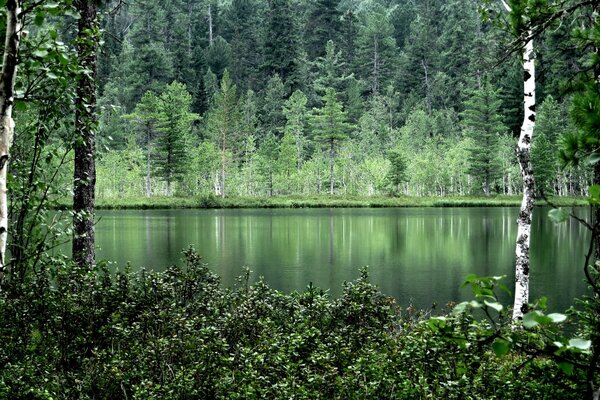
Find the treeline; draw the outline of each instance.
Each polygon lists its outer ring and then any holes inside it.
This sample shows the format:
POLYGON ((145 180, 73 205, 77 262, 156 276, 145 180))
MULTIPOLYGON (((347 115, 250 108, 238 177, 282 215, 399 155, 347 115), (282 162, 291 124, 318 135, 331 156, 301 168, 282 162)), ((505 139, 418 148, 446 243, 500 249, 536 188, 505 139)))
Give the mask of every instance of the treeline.
MULTIPOLYGON (((100 141, 106 148, 98 160, 98 192, 101 197, 205 194, 255 196, 332 193, 353 195, 396 194, 420 195, 511 194, 520 192, 520 175, 514 149, 522 118, 522 73, 517 54, 507 54, 511 35, 481 20, 477 1, 349 0, 233 0, 229 1, 151 0, 124 6, 104 18, 105 32, 99 71, 100 141)), ((540 194, 583 195, 592 178, 588 167, 562 169, 557 156, 562 134, 571 131, 563 85, 582 65, 576 51, 566 52, 557 49, 574 48, 566 26, 537 38, 539 111, 532 155, 540 194)))

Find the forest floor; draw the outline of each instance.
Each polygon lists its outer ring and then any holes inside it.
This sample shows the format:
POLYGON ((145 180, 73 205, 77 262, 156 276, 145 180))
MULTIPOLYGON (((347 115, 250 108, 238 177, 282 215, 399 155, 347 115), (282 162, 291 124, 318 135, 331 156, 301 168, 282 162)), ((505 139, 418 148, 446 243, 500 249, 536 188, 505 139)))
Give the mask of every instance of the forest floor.
MULTIPOLYGON (((368 207, 495 207, 520 206, 521 196, 509 196, 503 195, 486 197, 464 196, 442 197, 410 197, 406 196, 394 197, 340 196, 321 195, 317 196, 285 196, 263 197, 229 197, 223 198, 210 195, 206 196, 182 197, 145 197, 123 198, 98 198, 96 205, 96 209, 161 209, 184 208, 293 208, 368 207)), ((588 204, 584 197, 553 197, 550 201, 555 206, 583 206, 588 204)), ((545 200, 537 200, 536 205, 549 205, 545 200)), ((69 207, 65 202, 64 206, 69 207)))

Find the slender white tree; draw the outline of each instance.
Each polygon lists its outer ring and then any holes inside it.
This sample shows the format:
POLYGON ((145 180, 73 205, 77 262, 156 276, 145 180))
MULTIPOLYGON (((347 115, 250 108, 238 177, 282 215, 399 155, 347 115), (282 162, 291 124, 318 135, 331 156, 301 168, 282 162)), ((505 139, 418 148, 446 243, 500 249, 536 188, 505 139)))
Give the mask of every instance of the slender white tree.
MULTIPOLYGON (((524 79, 524 117, 517 146, 517 152, 523 184, 523 195, 518 220, 518 226, 516 246, 515 293, 512 320, 521 319, 526 312, 529 299, 530 242, 534 200, 534 176, 530 156, 530 152, 535 122, 535 109, 536 105, 535 92, 536 87, 535 80, 535 58, 532 31, 526 31, 521 33, 523 49, 522 60, 524 79)), ((506 0, 501 0, 503 5, 507 12, 513 12, 506 0)))
POLYGON ((5 260, 8 232, 7 170, 14 130, 14 122, 12 116, 14 101, 14 89, 17 71, 17 62, 20 45, 22 21, 21 0, 7 0, 5 4, 6 22, 6 31, 2 67, 0 78, 0 278, 3 278, 5 270, 5 260))

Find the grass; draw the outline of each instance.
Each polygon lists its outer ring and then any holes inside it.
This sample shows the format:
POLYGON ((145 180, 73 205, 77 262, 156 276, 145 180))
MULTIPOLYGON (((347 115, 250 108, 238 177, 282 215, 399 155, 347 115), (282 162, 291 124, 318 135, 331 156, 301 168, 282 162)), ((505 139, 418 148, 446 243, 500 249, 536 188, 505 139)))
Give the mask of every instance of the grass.
MULTIPOLYGON (((394 197, 340 196, 321 195, 317 196, 286 196, 264 197, 231 197, 221 198, 210 195, 205 196, 183 197, 162 197, 102 198, 97 199, 96 209, 163 209, 186 208, 336 208, 367 207, 496 207, 519 206, 521 201, 520 196, 504 196, 484 197, 464 196, 442 197, 410 197, 406 196, 394 197)), ((588 204, 584 198, 568 197, 556 197, 551 199, 552 203, 559 206, 582 206, 588 204)), ((548 205, 545 201, 539 200, 536 205, 548 205)), ((63 205, 66 209, 71 205, 66 200, 63 205)))

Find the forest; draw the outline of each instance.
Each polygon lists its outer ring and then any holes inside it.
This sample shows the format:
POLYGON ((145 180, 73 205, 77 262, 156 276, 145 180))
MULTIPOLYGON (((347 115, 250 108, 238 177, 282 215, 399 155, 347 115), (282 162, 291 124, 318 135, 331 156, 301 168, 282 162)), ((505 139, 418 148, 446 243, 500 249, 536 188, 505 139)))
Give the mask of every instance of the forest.
MULTIPOLYGON (((0 399, 514 399, 600 399, 600 0, 0 0, 0 30, 3 34, 0 79, 0 399), (468 298, 454 296, 445 304, 419 309, 381 291, 373 281, 377 266, 353 268, 354 280, 344 279, 337 291, 305 281, 301 290, 281 291, 243 266, 233 285, 226 284, 195 246, 176 249, 180 261, 156 269, 100 259, 95 235, 103 225, 95 200, 114 206, 143 199, 140 208, 191 207, 268 207, 397 206, 396 199, 409 199, 416 206, 514 205, 522 195, 521 208, 504 207, 496 220, 449 213, 449 227, 435 214, 432 233, 421 219, 404 216, 390 222, 393 241, 374 230, 374 218, 337 231, 332 207, 323 223, 299 213, 294 217, 313 229, 310 237, 295 236, 295 257, 300 259, 300 242, 308 241, 315 254, 324 249, 329 261, 342 240, 348 253, 360 253, 359 244, 382 242, 391 257, 394 242, 423 243, 422 260, 433 265, 406 272, 425 274, 431 296, 450 270, 450 254, 484 260, 486 277, 469 271, 461 280, 468 298), (530 298, 530 281, 555 272, 556 292, 571 284, 551 266, 531 274, 533 250, 567 260, 568 277, 586 286, 568 310, 551 310, 551 298, 530 298), (478 247, 463 244, 500 241, 494 232, 509 236, 514 282, 496 270, 495 255, 478 258, 478 247), (442 261, 433 256, 435 233, 453 235, 442 261), (535 236, 547 225, 556 226, 566 240, 541 242, 535 236), (345 237, 354 230, 366 236, 345 237)), ((224 214, 211 213, 211 225, 194 224, 187 213, 179 216, 197 237, 211 237, 217 252, 225 253, 224 214)), ((156 230, 172 235, 171 221, 159 212, 158 225, 150 225, 151 215, 139 213, 147 224, 118 236, 124 225, 112 227, 112 247, 140 233, 148 240, 156 230)), ((289 226, 279 231, 272 220, 256 235, 257 219, 232 229, 244 248, 244 229, 255 236, 292 236, 289 226)), ((267 259, 290 251, 284 246, 264 252, 267 259)), ((417 281, 412 275, 393 276, 409 287, 417 281)), ((337 271, 323 269, 332 282, 337 271)), ((159 244, 172 254, 171 241, 159 244)))
MULTIPOLYGON (((98 84, 99 125, 98 196, 106 198, 167 195, 261 196, 331 194, 371 196, 401 194, 419 196, 518 194, 521 189, 519 168, 514 149, 522 118, 521 71, 518 57, 508 54, 511 35, 480 18, 478 1, 256 1, 147 1, 129 4, 102 19, 104 32, 99 61, 98 84)), ((532 156, 539 191, 549 195, 585 195, 592 178, 585 165, 563 169, 557 155, 562 135, 577 129, 565 123, 570 98, 563 85, 584 66, 575 48, 567 53, 559 49, 573 47, 569 22, 539 36, 538 55, 537 101, 539 106, 532 156)))

